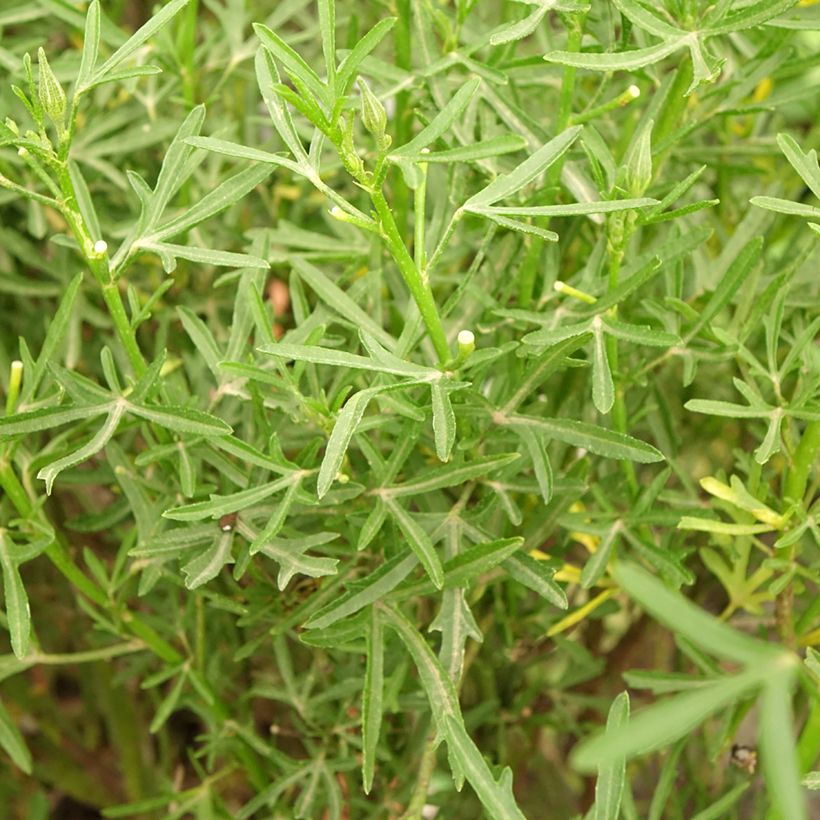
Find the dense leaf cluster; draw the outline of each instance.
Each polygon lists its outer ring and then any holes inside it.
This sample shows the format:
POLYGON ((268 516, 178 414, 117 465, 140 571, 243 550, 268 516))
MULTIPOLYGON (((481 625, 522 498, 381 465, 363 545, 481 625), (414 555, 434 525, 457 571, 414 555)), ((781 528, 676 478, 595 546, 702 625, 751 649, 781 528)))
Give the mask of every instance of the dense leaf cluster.
POLYGON ((7 401, 0 422, 0 562, 9 653, 0 657, 0 745, 29 780, 3 772, 0 790, 32 818, 64 795, 122 817, 426 817, 572 817, 805 817, 820 750, 817 451, 820 446, 817 243, 820 226, 816 80, 820 21, 815 5, 791 0, 580 3, 576 1, 335 3, 170 0, 150 12, 139 4, 91 2, 84 13, 63 0, 0 9, 0 63, 8 80, 0 94, 0 377, 7 401), (65 669, 85 708, 75 720, 48 670, 65 669), (759 746, 762 774, 727 763, 734 742, 759 746), (94 777, 84 755, 108 747, 118 774, 94 777))

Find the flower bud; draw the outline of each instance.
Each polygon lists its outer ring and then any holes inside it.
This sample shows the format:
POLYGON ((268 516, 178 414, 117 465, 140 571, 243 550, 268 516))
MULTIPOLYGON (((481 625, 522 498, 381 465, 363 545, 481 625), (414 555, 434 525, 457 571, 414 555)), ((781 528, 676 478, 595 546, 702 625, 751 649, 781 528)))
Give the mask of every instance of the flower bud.
POLYGON ((650 185, 652 178, 651 134, 654 123, 650 119, 632 140, 624 158, 626 187, 631 196, 640 197, 650 185))
POLYGON ((38 52, 39 72, 39 99, 43 110, 55 126, 61 138, 65 131, 66 98, 65 93, 57 78, 54 74, 47 60, 44 50, 40 48, 38 52))
POLYGON ((457 338, 458 349, 459 357, 463 359, 470 355, 475 349, 475 337, 472 331, 466 329, 459 332, 457 338))
POLYGON ((387 114, 385 109, 381 102, 373 93, 363 79, 359 79, 359 83, 361 91, 361 113, 362 121, 366 129, 372 134, 377 137, 384 135, 387 123, 387 114))

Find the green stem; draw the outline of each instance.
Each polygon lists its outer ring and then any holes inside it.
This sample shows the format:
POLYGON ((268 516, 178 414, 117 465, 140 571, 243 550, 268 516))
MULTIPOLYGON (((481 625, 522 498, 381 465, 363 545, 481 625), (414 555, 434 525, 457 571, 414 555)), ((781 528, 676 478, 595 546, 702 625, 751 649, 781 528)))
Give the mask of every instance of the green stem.
POLYGON ((371 193, 372 201, 376 210, 388 248, 396 263, 420 311, 441 365, 445 364, 450 358, 449 346, 428 279, 424 273, 420 272, 402 240, 388 204, 382 192, 374 189, 371 193))
POLYGON ((25 490, 15 474, 11 463, 5 460, 5 456, 3 456, 3 460, 0 464, 0 485, 22 518, 31 518, 34 510, 25 490))
POLYGON ((793 461, 786 480, 784 490, 784 496, 787 501, 797 502, 802 500, 806 490, 809 476, 820 449, 820 422, 813 421, 808 423, 801 438, 800 442, 794 452, 793 461))
POLYGON ((115 331, 137 377, 143 375, 147 368, 147 364, 139 348, 134 329, 128 319, 122 299, 112 271, 107 253, 95 251, 95 243, 100 237, 92 237, 76 205, 76 199, 67 164, 62 162, 56 171, 65 200, 61 210, 77 242, 84 261, 101 287, 102 295, 114 324, 115 331))
POLYGON ((408 807, 402 816, 402 820, 420 820, 424 806, 426 805, 430 784, 436 761, 436 745, 435 731, 427 737, 419 766, 416 782, 408 807))
POLYGON ((35 653, 27 656, 24 660, 33 664, 52 665, 87 663, 103 660, 108 660, 112 658, 145 650, 145 644, 140 640, 133 640, 127 642, 91 650, 73 653, 35 653))
MULTIPOLYGON (((653 129, 652 139, 654 146, 661 146, 674 132, 679 125, 685 114, 688 101, 686 94, 693 78, 693 69, 691 60, 684 60, 680 65, 666 97, 665 103, 653 129)), ((670 143, 662 148, 654 158, 655 174, 657 176, 674 143, 670 143)))
MULTIPOLYGON (((616 431, 626 434, 628 427, 628 416, 625 399, 625 392, 619 372, 618 351, 617 339, 609 334, 606 339, 606 350, 615 385, 615 396, 612 411, 612 418, 616 431)), ((618 284, 621 263, 624 255, 625 238, 609 249, 609 290, 614 289, 618 284)), ((637 495, 639 489, 634 462, 625 460, 620 462, 622 471, 633 496, 637 495)))
MULTIPOLYGON (((809 422, 794 453, 791 467, 788 473, 783 490, 784 498, 787 503, 797 503, 802 501, 805 494, 809 476, 820 449, 820 421, 809 422)), ((787 647, 794 649, 796 645, 796 638, 793 611, 794 591, 792 581, 775 597, 775 618, 781 640, 787 647)), ((787 551, 787 559, 794 561, 797 551, 797 544, 792 544, 787 551)))
POLYGON ((112 319, 117 334, 137 377, 143 376, 147 367, 146 362, 139 348, 134 327, 131 324, 127 316, 117 283, 110 282, 102 287, 102 293, 112 319))
POLYGON ((426 267, 425 271, 428 276, 436 267, 439 262, 441 257, 449 243, 463 215, 463 211, 459 210, 455 211, 448 224, 442 237, 439 241, 433 254, 428 261, 426 267))
POLYGON ((425 247, 427 172, 428 167, 427 163, 419 163, 418 167, 421 178, 414 194, 414 259, 417 270, 424 271, 426 266, 426 256, 425 247))
MULTIPOLYGON (((561 133, 568 125, 571 115, 575 84, 576 68, 571 66, 565 66, 563 71, 562 82, 559 99, 559 106, 557 122, 557 133, 561 133)), ((570 15, 569 29, 566 46, 566 52, 576 52, 580 51, 582 41, 585 13, 570 15)))
POLYGON ((51 198, 30 190, 13 182, 3 175, 0 175, 0 187, 5 188, 14 192, 25 198, 31 199, 51 208, 59 209, 57 201, 51 198))

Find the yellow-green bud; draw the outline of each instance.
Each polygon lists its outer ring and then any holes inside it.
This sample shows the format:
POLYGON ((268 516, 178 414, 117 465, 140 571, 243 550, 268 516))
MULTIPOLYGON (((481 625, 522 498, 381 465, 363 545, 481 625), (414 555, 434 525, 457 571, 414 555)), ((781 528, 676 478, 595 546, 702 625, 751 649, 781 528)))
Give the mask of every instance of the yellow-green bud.
POLYGON ((46 57, 44 50, 41 47, 38 51, 39 73, 39 100, 44 111, 57 129, 60 136, 64 135, 65 127, 66 101, 65 92, 53 72, 46 57))
POLYGON ((362 121, 366 129, 372 134, 377 137, 382 136, 385 132, 387 121, 387 114, 385 109, 381 102, 370 89, 364 80, 359 79, 359 84, 361 91, 361 111, 362 121))
POLYGON ((624 158, 626 188, 633 197, 640 197, 650 185, 652 177, 651 134, 654 122, 650 119, 641 129, 638 134, 634 137, 624 158))

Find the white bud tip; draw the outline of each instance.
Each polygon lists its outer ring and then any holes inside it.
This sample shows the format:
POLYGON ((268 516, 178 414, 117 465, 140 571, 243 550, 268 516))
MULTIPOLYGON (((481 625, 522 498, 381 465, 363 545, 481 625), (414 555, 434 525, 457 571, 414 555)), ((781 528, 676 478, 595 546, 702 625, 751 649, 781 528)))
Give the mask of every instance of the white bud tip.
POLYGON ((23 362, 19 360, 15 360, 10 363, 10 368, 13 373, 19 372, 23 370, 23 362))
POLYGON ((636 99, 640 96, 641 92, 639 87, 633 84, 634 85, 630 85, 627 91, 629 95, 632 99, 636 99))
POLYGON ((475 337, 472 331, 468 330, 462 330, 458 333, 457 340, 459 345, 465 346, 469 346, 475 344, 475 337))
POLYGON ((103 240, 97 240, 94 244, 94 253, 101 255, 107 252, 108 247, 107 243, 103 240))
POLYGON ((420 152, 422 154, 428 154, 430 153, 430 149, 426 147, 424 148, 422 148, 420 152))
POLYGON ((556 280, 553 286, 554 290, 559 292, 563 292, 565 285, 562 280, 556 280))
POLYGON ((339 218, 342 213, 342 209, 338 206, 333 206, 330 210, 330 215, 334 217, 335 218, 339 218))
POLYGON ((28 152, 26 148, 22 146, 18 148, 18 156, 22 156, 21 157, 25 156, 28 152))

